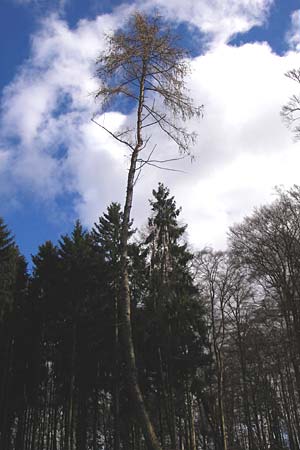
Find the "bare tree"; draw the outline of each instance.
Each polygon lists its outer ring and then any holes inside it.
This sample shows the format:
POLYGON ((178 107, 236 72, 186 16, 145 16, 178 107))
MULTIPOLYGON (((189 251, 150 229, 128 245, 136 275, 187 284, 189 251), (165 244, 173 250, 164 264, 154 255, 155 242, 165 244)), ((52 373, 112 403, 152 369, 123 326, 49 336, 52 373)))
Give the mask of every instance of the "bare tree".
POLYGON ((186 51, 178 46, 178 38, 164 25, 159 17, 150 18, 137 12, 130 19, 125 28, 118 31, 107 38, 107 50, 97 59, 97 74, 103 83, 95 96, 102 101, 103 111, 108 110, 114 102, 127 101, 129 107, 136 107, 136 117, 134 126, 114 132, 93 119, 95 123, 130 150, 130 157, 121 236, 121 264, 122 284, 120 296, 120 319, 127 381, 137 416, 148 448, 158 450, 160 446, 147 412, 138 382, 131 325, 130 290, 128 275, 128 233, 133 196, 134 186, 141 169, 146 164, 160 167, 164 161, 151 159, 155 146, 149 152, 147 157, 142 155, 150 140, 149 130, 156 125, 176 144, 183 155, 190 154, 190 145, 195 141, 195 134, 187 131, 182 124, 185 120, 201 115, 202 107, 195 107, 186 92, 184 80, 189 70, 186 51))
POLYGON ((198 253, 194 263, 197 270, 197 280, 202 290, 202 294, 207 303, 208 317, 209 339, 211 343, 211 352, 215 363, 217 379, 217 388, 218 418, 220 434, 220 442, 222 450, 228 450, 228 439, 226 425, 224 398, 225 387, 224 384, 224 349, 226 345, 227 330, 226 327, 226 314, 229 302, 233 292, 233 273, 232 268, 229 263, 227 254, 222 252, 213 252, 213 250, 208 248, 198 253))
POLYGON ((250 274, 266 291, 276 296, 280 310, 285 322, 289 340, 291 344, 290 350, 299 396, 300 394, 300 372, 299 368, 300 354, 300 307, 299 303, 300 293, 300 197, 300 190, 299 186, 295 186, 287 192, 278 191, 278 198, 272 204, 259 208, 249 217, 245 218, 242 223, 231 228, 230 233, 230 244, 232 252, 240 262, 240 264, 248 268, 250 274))
MULTIPOLYGON (((283 119, 287 126, 291 129, 295 136, 296 140, 300 139, 300 122, 299 124, 300 116, 300 94, 293 94, 290 98, 286 105, 283 106, 281 110, 281 115, 283 119)), ((300 67, 299 69, 295 69, 288 71, 285 75, 292 80, 300 84, 300 67)))

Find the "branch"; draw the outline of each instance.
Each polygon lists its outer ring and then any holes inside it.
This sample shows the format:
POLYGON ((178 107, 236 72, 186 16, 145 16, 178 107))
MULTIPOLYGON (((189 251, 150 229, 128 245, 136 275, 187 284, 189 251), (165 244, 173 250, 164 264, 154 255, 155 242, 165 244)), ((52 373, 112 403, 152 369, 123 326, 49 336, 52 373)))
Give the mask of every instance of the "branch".
POLYGON ((143 166, 149 162, 151 157, 157 146, 156 144, 155 144, 148 157, 147 160, 144 160, 140 158, 139 157, 138 162, 141 162, 141 164, 137 170, 141 170, 143 166))
POLYGON ((187 155, 183 155, 183 156, 175 158, 173 158, 162 160, 150 160, 150 162, 159 163, 165 163, 175 161, 177 161, 187 158, 187 155))
POLYGON ((121 143, 124 144, 130 148, 133 152, 134 148, 129 142, 122 139, 120 139, 118 135, 112 132, 108 129, 102 125, 97 122, 93 117, 91 120, 91 121, 104 130, 115 139, 121 143))
POLYGON ((147 162, 145 163, 149 165, 157 168, 163 170, 175 172, 183 173, 187 174, 187 172, 182 170, 170 168, 162 167, 157 165, 150 162, 147 162))

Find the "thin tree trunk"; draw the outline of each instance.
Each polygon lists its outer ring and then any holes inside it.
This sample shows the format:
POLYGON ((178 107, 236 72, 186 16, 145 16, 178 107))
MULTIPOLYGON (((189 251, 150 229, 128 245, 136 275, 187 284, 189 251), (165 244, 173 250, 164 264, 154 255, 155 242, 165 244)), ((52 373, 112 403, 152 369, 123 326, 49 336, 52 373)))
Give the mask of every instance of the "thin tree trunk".
POLYGON ((132 153, 128 175, 126 195, 123 218, 121 237, 121 277, 122 275, 120 310, 120 321, 122 325, 120 328, 122 338, 125 364, 125 371, 130 394, 134 406, 137 419, 140 424, 147 446, 149 450, 161 450, 161 448, 145 406, 144 400, 138 382, 135 354, 132 334, 131 319, 131 301, 128 271, 128 239, 130 218, 133 196, 134 181, 136 172, 136 168, 139 152, 143 145, 141 132, 142 126, 142 114, 144 99, 144 87, 146 72, 146 66, 144 63, 140 84, 139 102, 137 116, 137 143, 132 153))
MULTIPOLYGON (((97 432, 98 414, 98 391, 96 386, 94 389, 94 397, 93 402, 94 406, 93 425, 93 450, 97 450, 97 432)), ((98 372, 98 367, 97 370, 98 372)))
POLYGON ((66 444, 66 450, 73 450, 73 427, 74 405, 74 399, 75 377, 75 367, 76 345, 76 322, 73 318, 72 333, 72 342, 71 357, 70 380, 69 393, 68 406, 68 410, 66 420, 65 440, 66 444))
POLYGON ((115 316, 115 325, 114 323, 115 329, 115 337, 114 335, 115 341, 115 349, 114 347, 115 354, 115 358, 114 365, 115 363, 114 372, 114 377, 113 398, 114 420, 114 450, 120 450, 120 400, 119 395, 120 397, 119 366, 119 321, 118 302, 118 298, 115 294, 114 308, 115 316))
POLYGON ((223 450, 227 450, 227 444, 226 427, 225 423, 224 402, 224 380, 223 378, 224 376, 223 359, 219 351, 217 356, 218 362, 218 375, 217 373, 218 381, 218 400, 219 408, 220 424, 221 428, 222 444, 223 450))
POLYGON ((2 383, 1 390, 1 395, 2 423, 0 427, 1 433, 1 448, 5 448, 7 444, 8 425, 9 411, 9 400, 10 384, 10 380, 9 375, 10 375, 13 357, 13 338, 9 337, 7 345, 6 359, 7 363, 5 366, 2 383))

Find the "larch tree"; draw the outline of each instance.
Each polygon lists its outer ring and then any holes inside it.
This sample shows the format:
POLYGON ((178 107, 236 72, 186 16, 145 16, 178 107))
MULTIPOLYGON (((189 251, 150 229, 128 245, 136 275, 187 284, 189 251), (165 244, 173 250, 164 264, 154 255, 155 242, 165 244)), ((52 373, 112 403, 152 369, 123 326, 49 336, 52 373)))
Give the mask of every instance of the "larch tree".
POLYGON ((190 154, 190 145, 195 141, 195 134, 187 131, 182 122, 193 117, 201 115, 202 107, 195 107, 185 88, 185 78, 189 71, 187 52, 178 45, 178 39, 171 30, 164 25, 159 17, 152 18, 136 12, 130 19, 125 28, 118 30, 107 38, 106 51, 100 55, 97 61, 97 74, 102 83, 95 96, 102 101, 103 112, 107 110, 120 101, 127 102, 129 107, 134 107, 136 111, 135 123, 132 127, 115 132, 94 121, 117 141, 125 145, 130 152, 130 159, 121 232, 121 278, 120 301, 120 322, 127 381, 133 404, 148 448, 152 450, 159 450, 160 446, 144 403, 143 397, 138 382, 131 323, 130 296, 130 286, 128 272, 128 243, 130 219, 133 197, 134 186, 141 169, 145 164, 154 165, 162 161, 152 160, 153 148, 146 157, 144 154, 151 136, 150 131, 153 127, 159 127, 176 145, 182 154, 190 154))

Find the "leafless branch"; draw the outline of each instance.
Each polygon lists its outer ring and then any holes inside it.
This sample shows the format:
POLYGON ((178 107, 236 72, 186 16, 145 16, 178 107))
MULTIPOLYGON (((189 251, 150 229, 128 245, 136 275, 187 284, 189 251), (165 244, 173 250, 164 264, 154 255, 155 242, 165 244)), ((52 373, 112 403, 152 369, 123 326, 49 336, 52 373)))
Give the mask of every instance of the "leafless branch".
POLYGON ((129 142, 122 139, 120 139, 119 135, 106 128, 106 127, 100 124, 93 118, 92 117, 91 121, 108 133, 110 135, 119 142, 127 146, 133 150, 134 150, 134 148, 129 142))

